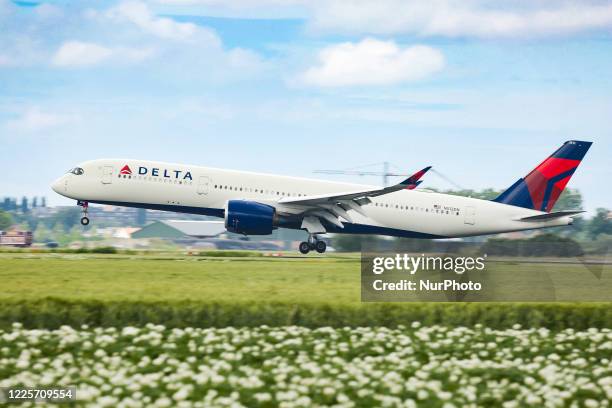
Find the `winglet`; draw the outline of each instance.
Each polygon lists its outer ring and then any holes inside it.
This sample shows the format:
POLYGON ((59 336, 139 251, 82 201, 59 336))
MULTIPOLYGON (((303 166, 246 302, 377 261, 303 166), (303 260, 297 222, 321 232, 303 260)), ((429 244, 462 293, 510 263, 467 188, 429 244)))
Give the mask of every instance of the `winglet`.
POLYGON ((419 181, 432 167, 433 166, 429 166, 419 171, 407 179, 400 183, 400 185, 405 186, 406 189, 410 190, 414 189, 423 182, 419 181))

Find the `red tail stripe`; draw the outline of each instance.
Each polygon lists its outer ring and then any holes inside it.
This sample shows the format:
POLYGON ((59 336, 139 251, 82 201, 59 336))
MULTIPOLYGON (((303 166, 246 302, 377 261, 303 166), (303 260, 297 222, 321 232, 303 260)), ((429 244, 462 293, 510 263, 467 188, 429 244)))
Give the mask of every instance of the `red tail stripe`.
POLYGON ((552 178, 560 174, 577 167, 580 163, 580 160, 576 160, 559 158, 549 157, 535 169, 541 173, 548 179, 552 178))

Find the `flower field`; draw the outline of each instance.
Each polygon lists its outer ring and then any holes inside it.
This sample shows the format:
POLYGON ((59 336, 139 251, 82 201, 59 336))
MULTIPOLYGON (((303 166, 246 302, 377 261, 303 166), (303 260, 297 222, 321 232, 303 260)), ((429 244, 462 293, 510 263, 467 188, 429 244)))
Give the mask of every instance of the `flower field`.
POLYGON ((98 328, 63 326, 56 330, 25 329, 19 323, 0 331, 0 387, 21 386, 31 387, 77 385, 78 404, 90 406, 123 407, 154 406, 234 406, 291 407, 328 406, 389 406, 462 407, 466 406, 607 407, 612 399, 612 330, 604 329, 550 331, 546 329, 523 329, 518 326, 503 330, 494 330, 482 326, 449 328, 442 326, 422 326, 416 322, 409 327, 389 328, 326 328, 310 329, 298 326, 245 328, 198 328, 172 329, 150 324, 144 327, 98 328))

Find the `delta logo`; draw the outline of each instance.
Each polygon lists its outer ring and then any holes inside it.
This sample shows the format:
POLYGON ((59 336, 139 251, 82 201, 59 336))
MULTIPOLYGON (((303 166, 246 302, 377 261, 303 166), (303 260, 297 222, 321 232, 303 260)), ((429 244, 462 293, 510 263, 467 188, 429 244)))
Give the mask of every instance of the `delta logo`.
MULTIPOLYGON (((151 168, 140 166, 138 169, 138 175, 148 175, 156 177, 160 177, 176 179, 187 180, 193 180, 192 175, 190 171, 176 170, 163 169, 157 168, 151 168)), ((125 175, 133 175, 132 171, 127 164, 120 170, 120 174, 125 175)))

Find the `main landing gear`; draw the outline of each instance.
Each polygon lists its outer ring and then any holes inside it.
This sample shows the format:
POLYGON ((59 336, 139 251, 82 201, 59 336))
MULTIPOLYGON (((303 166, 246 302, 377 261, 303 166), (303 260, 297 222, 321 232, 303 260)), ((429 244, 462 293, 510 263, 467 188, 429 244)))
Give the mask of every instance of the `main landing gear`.
POLYGON ((325 253, 327 246, 325 242, 321 240, 314 234, 310 234, 309 237, 308 242, 301 242, 299 246, 299 251, 303 254, 308 254, 311 250, 315 250, 319 253, 325 253))
POLYGON ((89 221, 88 214, 88 202, 86 201, 78 201, 77 204, 78 205, 82 207, 82 212, 83 216, 81 217, 80 221, 83 226, 85 226, 89 225, 90 219, 89 221))

